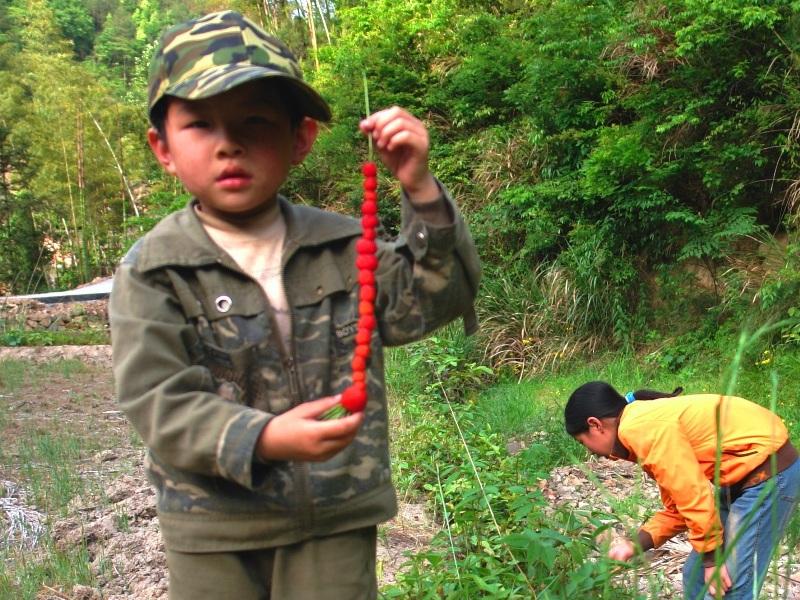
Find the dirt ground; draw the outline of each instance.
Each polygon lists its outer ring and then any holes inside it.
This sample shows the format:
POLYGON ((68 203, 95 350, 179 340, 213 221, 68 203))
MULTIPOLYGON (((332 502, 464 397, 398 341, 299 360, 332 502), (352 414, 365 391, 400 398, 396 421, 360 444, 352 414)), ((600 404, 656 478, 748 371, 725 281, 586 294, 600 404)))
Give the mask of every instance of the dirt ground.
MULTIPOLYGON (((69 424, 70 434, 90 437, 93 452, 81 465, 81 477, 92 482, 86 487, 91 491, 73 502, 66 517, 55 523, 54 536, 57 546, 64 548, 85 544, 91 558, 91 570, 98 582, 97 588, 78 586, 72 590, 44 589, 38 600, 159 600, 168 598, 164 552, 159 533, 154 494, 146 479, 142 465, 143 449, 115 404, 110 374, 110 348, 106 346, 62 346, 31 348, 0 348, 0 360, 11 358, 51 364, 60 359, 77 359, 87 366, 86 371, 63 378, 55 374, 37 383, 35 390, 22 388, 0 398, 0 402, 6 402, 14 418, 5 425, 4 442, 11 446, 15 436, 25 435, 31 426, 46 427, 49 420, 69 424)), ((380 528, 378 539, 378 572, 381 585, 392 583, 408 552, 420 551, 434 533, 434 527, 420 504, 402 502, 398 516, 380 528)), ((26 503, 24 483, 12 469, 0 465, 0 490, 6 497, 0 499, 0 543, 34 546, 34 537, 46 518, 26 503)))
MULTIPOLYGON (((32 426, 45 428, 54 423, 68 424, 70 433, 90 439, 89 452, 79 468, 89 491, 74 501, 64 517, 54 525, 55 544, 64 548, 85 544, 89 552, 92 572, 98 583, 95 588, 78 586, 71 590, 43 589, 37 600, 159 600, 167 598, 164 555, 154 505, 154 496, 142 469, 143 448, 114 402, 110 371, 110 349, 106 346, 65 346, 36 348, 0 348, 0 361, 7 358, 29 360, 39 364, 57 364, 58 359, 78 359, 87 369, 67 377, 60 377, 56 371, 29 389, 23 387, 0 397, 12 415, 3 432, 5 445, 13 445, 15 436, 25 436, 32 426)), ((592 508, 614 514, 619 503, 640 507, 642 519, 646 511, 658 505, 658 491, 634 465, 600 459, 588 463, 556 469, 538 486, 553 505, 568 505, 578 512, 592 508)), ((437 529, 419 504, 401 503, 400 515, 382 527, 379 536, 378 565, 380 583, 392 583, 405 560, 405 553, 422 551, 437 529)), ((11 468, 0 462, 0 527, 0 544, 13 544, 35 550, 35 537, 45 520, 27 501, 23 478, 11 468)), ((671 585, 673 591, 662 598, 680 598, 682 564, 690 548, 684 538, 677 538, 649 555, 641 571, 629 574, 632 585, 645 586, 647 577, 657 577, 671 585)), ((800 600, 800 568, 797 564, 797 551, 783 550, 775 588, 768 597, 800 600)))

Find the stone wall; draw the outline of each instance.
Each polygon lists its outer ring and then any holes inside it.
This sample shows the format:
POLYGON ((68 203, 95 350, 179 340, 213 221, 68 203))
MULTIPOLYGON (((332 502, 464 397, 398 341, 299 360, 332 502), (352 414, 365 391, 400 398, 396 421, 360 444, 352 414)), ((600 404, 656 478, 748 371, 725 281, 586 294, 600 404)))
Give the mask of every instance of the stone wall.
POLYGON ((107 300, 96 300, 80 302, 60 303, 48 303, 32 300, 0 299, 0 330, 19 329, 34 331, 82 330, 95 329, 108 330, 108 319, 107 300))

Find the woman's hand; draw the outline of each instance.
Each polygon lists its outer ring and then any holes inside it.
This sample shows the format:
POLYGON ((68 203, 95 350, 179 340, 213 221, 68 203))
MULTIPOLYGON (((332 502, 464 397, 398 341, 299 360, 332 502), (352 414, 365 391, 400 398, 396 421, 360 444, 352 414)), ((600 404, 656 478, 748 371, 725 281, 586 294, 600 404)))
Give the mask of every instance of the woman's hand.
POLYGON ((715 598, 720 598, 729 591, 732 585, 732 581, 729 575, 726 565, 720 567, 718 573, 715 565, 708 566, 704 568, 704 582, 710 582, 708 590, 709 594, 715 598), (721 589, 716 588, 719 582, 721 589))
POLYGON ((614 560, 622 561, 626 561, 633 557, 636 551, 635 547, 632 541, 627 539, 620 539, 613 542, 608 552, 608 557, 614 560))

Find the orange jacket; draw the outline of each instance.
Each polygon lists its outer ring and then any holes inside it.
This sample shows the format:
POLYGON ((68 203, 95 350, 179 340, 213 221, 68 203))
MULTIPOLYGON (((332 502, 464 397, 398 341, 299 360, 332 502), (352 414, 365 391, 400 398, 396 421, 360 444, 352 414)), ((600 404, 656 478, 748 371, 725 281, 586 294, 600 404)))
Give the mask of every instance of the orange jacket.
POLYGON ((665 508, 651 517, 641 528, 651 535, 656 548, 677 533, 687 530, 690 543, 697 552, 709 552, 722 544, 722 526, 714 504, 713 484, 719 430, 721 434, 720 485, 725 486, 737 483, 787 441, 789 433, 780 418, 766 408, 739 397, 704 394, 649 401, 636 401, 627 406, 622 413, 618 430, 618 439, 631 453, 630 460, 639 462, 645 471, 657 481, 665 508))

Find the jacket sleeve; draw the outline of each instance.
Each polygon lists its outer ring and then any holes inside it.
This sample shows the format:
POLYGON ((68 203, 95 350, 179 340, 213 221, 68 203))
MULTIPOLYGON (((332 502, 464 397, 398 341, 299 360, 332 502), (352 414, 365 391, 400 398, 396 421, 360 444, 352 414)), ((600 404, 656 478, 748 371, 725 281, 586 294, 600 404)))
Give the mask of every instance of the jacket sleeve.
POLYGON ((708 552, 722 544, 722 527, 716 510, 711 486, 705 475, 685 434, 677 423, 648 422, 647 431, 642 428, 634 432, 626 432, 626 440, 630 440, 635 454, 641 458, 645 469, 652 474, 659 486, 665 508, 649 519, 642 528, 651 535, 656 548, 680 531, 688 530, 688 540, 697 552, 708 552))
POLYGON ((158 283, 137 271, 133 265, 123 263, 116 273, 109 305, 115 387, 119 404, 149 449, 162 461, 177 468, 204 475, 225 477, 251 489, 257 485, 264 474, 256 471, 267 468, 253 460, 255 447, 261 432, 273 415, 242 405, 236 396, 239 388, 226 384, 216 385, 208 369, 192 360, 199 342, 194 327, 187 322, 179 302, 168 285, 158 283))
POLYGON ((474 299, 477 293, 481 272, 477 251, 463 218, 449 194, 441 185, 442 201, 452 218, 450 223, 442 225, 427 221, 423 211, 416 211, 407 198, 403 197, 401 210, 402 220, 401 234, 393 244, 381 245, 379 252, 379 266, 376 276, 378 288, 377 308, 379 316, 382 339, 386 345, 397 345, 417 340, 439 327, 459 317, 463 318, 466 332, 470 334, 476 332, 477 324, 474 309, 474 299))
POLYGON ((664 508, 656 513, 640 528, 651 536, 653 543, 653 547, 659 547, 669 539, 687 529, 686 523, 678 511, 674 501, 667 490, 659 485, 660 495, 664 508))

